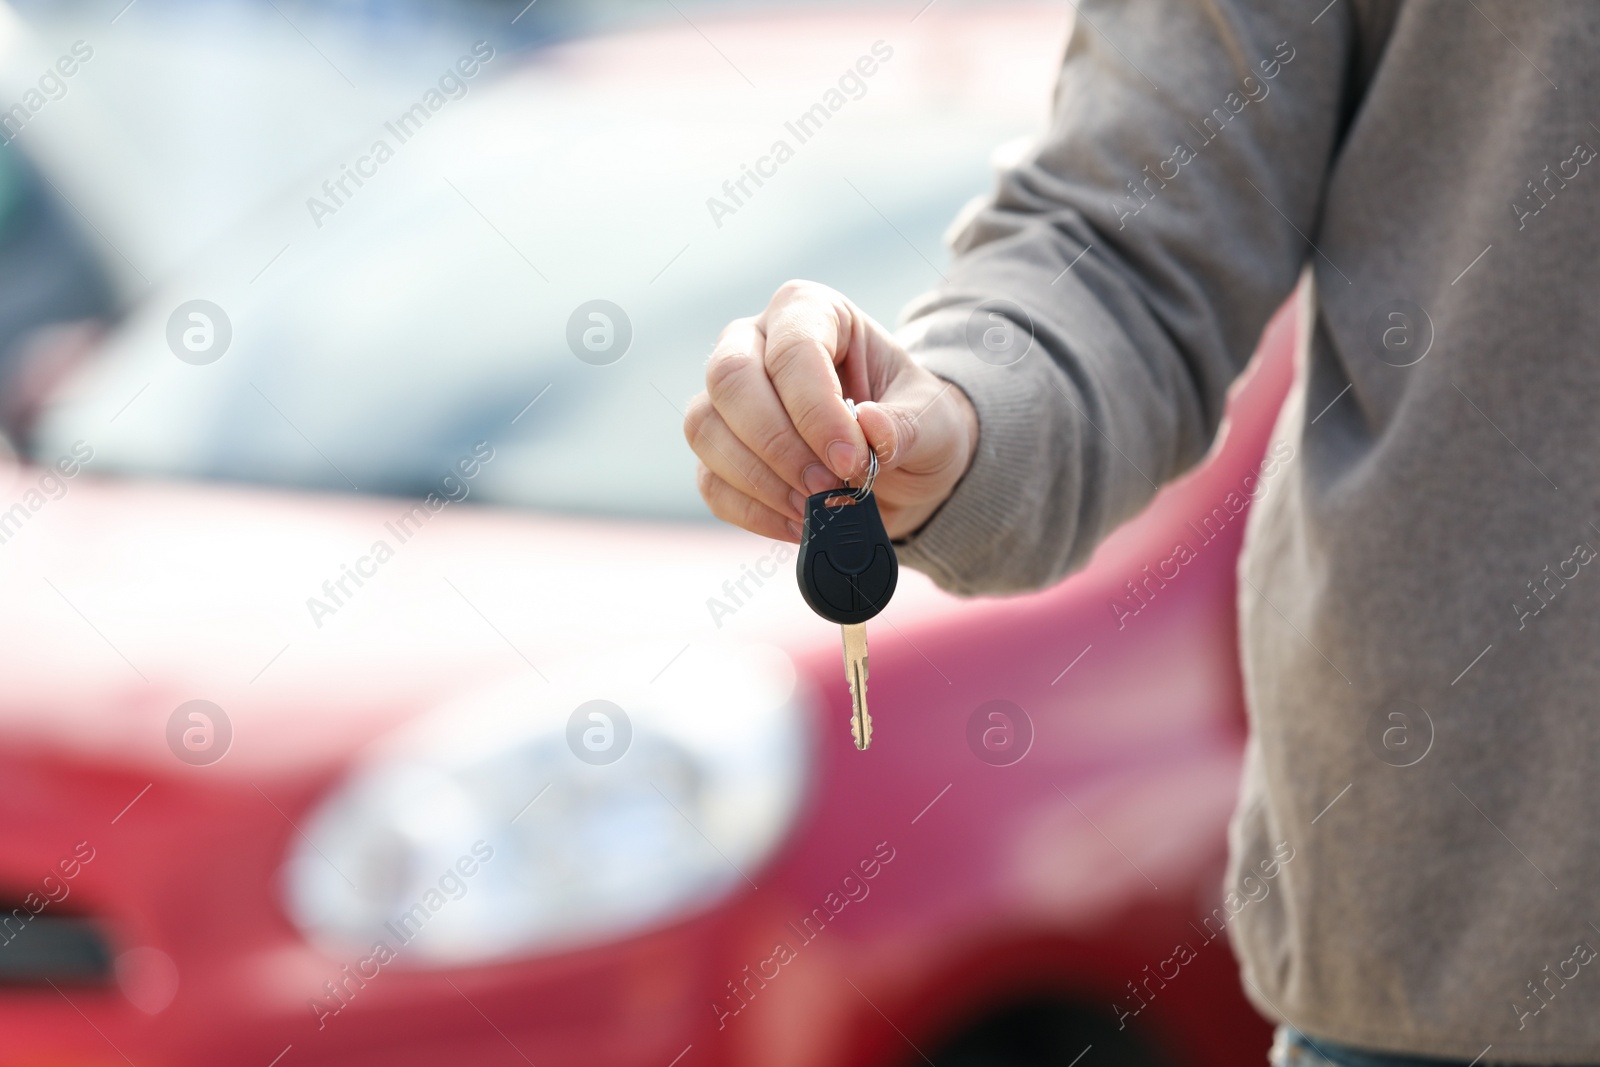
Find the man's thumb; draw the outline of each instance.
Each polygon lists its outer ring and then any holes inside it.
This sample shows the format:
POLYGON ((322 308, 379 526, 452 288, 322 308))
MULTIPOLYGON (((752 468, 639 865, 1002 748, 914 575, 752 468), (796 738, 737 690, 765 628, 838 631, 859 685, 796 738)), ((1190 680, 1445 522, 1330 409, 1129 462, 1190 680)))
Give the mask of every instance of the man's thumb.
POLYGON ((889 401, 867 401, 856 404, 858 424, 868 444, 878 456, 881 470, 891 470, 915 460, 918 435, 917 410, 906 405, 889 401))

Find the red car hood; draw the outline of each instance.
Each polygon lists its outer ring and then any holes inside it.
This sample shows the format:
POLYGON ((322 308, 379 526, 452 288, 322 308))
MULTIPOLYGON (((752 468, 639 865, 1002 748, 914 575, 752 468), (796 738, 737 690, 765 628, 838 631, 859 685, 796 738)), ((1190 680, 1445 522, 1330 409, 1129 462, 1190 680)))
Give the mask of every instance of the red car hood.
MULTIPOLYGON (((794 548, 725 528, 547 516, 454 504, 402 527, 413 501, 331 497, 208 485, 95 480, 83 473, 59 499, 48 499, 0 547, 0 661, 8 684, 0 695, 0 729, 14 750, 38 746, 97 763, 175 769, 163 740, 165 722, 180 703, 201 698, 222 706, 234 728, 234 746, 213 772, 247 775, 269 767, 308 771, 343 757, 388 727, 470 690, 530 670, 558 685, 640 682, 676 665, 674 654, 697 642, 760 641, 800 652, 837 643, 836 630, 806 609, 793 580, 794 548), (371 571, 358 587, 349 570, 371 571)), ((957 610, 960 603, 907 570, 886 618, 901 622, 957 610)), ((36 483, 37 471, 23 470, 13 499, 36 483)))

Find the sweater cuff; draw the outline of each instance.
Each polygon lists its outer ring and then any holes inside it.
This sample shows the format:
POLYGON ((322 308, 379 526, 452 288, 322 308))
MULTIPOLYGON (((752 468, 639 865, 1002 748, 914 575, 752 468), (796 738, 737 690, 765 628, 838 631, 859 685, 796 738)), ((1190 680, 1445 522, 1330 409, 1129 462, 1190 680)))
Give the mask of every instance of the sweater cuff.
POLYGON ((1050 357, 1036 345, 1018 362, 1000 366, 977 357, 965 341, 971 308, 951 308, 919 319, 902 330, 900 338, 919 364, 965 393, 975 410, 979 427, 978 445, 967 471, 944 503, 924 525, 896 545, 899 561, 929 575, 940 588, 959 594, 996 591, 991 583, 973 582, 974 577, 989 572, 995 555, 1022 522, 1038 514, 1038 502, 1029 500, 1029 483, 1040 459, 1039 427, 1050 402, 1050 357))

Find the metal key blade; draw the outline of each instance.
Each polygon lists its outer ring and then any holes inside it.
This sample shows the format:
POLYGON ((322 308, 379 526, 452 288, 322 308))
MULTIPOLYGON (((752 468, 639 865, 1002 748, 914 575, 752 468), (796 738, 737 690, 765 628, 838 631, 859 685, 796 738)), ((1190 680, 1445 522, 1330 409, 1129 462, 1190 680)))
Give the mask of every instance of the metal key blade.
POLYGON ((846 624, 841 627, 846 672, 852 699, 852 712, 851 731, 857 749, 865 751, 870 745, 872 728, 871 718, 868 711, 866 694, 868 671, 868 661, 866 628, 863 624, 846 624))

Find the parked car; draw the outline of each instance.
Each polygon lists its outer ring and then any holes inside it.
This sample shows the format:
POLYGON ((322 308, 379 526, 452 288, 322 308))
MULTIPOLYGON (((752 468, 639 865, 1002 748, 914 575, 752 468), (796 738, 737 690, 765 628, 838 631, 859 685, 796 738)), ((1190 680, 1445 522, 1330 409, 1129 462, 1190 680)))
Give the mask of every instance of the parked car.
POLYGON ((97 356, 54 397, 0 512, 0 906, 0 1067, 54 1063, 854 1065, 1233 1065, 1263 1055, 1270 1031, 1239 993, 1221 871, 1244 739, 1235 637, 1234 566, 1250 495, 1271 491, 1266 441, 1291 377, 1292 308, 1270 326, 1212 457, 1105 544, 1085 572, 1039 595, 961 602, 910 571, 871 631, 872 748, 853 748, 838 632, 806 609, 792 578, 794 548, 712 524, 697 501, 680 415, 717 328, 794 274, 836 284, 881 318, 938 277, 937 231, 984 185, 989 149, 1039 126, 1065 29, 1054 6, 737 15, 571 43, 518 64, 464 41, 483 81, 444 100, 379 154, 364 140, 135 307, 97 356), (825 108, 802 142, 785 123, 825 108), (1180 541, 1194 558, 1161 572, 1180 541))

